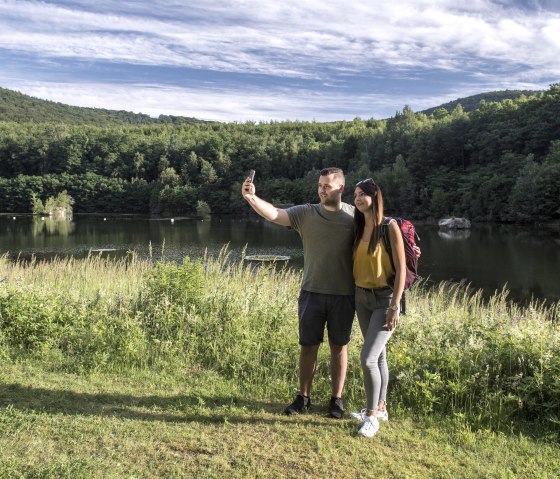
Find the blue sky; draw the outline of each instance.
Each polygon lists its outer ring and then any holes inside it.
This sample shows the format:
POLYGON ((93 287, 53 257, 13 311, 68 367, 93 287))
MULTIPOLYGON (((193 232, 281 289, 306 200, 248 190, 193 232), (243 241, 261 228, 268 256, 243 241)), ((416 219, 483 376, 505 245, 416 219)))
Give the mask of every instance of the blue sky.
POLYGON ((417 111, 472 94, 505 89, 547 89, 549 85, 560 81, 560 0, 471 0, 462 3, 455 0, 332 0, 287 0, 191 1, 161 0, 139 1, 73 0, 50 1, 0 0, 0 86, 38 97, 72 105, 132 111, 152 115, 167 114, 222 121, 325 121, 391 117, 406 104, 417 111))

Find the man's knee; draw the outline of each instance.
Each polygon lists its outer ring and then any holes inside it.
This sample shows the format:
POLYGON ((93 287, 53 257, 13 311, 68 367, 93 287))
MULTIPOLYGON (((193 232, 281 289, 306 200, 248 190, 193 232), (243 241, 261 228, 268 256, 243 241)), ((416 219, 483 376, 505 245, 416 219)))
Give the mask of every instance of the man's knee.
POLYGON ((316 356, 320 345, 311 345, 313 346, 300 345, 300 352, 302 356, 316 356))
POLYGON ((348 346, 346 345, 337 345, 331 341, 329 342, 331 353, 331 355, 335 356, 336 355, 342 355, 346 353, 347 351, 348 346))

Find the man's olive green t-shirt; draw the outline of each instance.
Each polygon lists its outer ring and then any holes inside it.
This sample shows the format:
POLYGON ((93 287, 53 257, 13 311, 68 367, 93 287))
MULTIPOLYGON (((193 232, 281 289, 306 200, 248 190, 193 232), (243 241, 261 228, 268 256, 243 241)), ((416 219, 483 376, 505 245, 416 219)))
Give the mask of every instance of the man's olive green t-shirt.
POLYGON ((308 204, 291 207, 286 210, 293 229, 297 231, 302 239, 304 254, 304 269, 301 289, 307 291, 316 293, 342 295, 354 295, 354 286, 352 264, 353 223, 354 207, 342 202, 342 208, 335 212, 327 210, 320 204, 308 204))

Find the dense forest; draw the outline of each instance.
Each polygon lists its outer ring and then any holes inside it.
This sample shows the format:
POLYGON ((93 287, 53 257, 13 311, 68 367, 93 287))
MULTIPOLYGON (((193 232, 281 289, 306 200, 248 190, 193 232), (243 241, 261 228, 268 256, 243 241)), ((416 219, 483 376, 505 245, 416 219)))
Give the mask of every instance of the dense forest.
POLYGON ((346 201, 352 202, 353 183, 370 175, 381 185, 389 213, 420 219, 436 219, 445 215, 465 216, 475 221, 526 222, 560 220, 560 83, 542 92, 496 92, 477 97, 477 107, 468 99, 415 114, 407 105, 388 120, 359 119, 329 123, 306 122, 208 123, 180 117, 152 118, 134 113, 72 107, 36 99, 0 88, 0 212, 31 212, 33 196, 44 199, 66 190, 74 200, 74 212, 194 215, 201 205, 215 214, 241 214, 248 210, 238 191, 246 170, 256 169, 255 183, 259 195, 273 202, 285 204, 317 201, 316 184, 320 168, 339 165, 347 174, 346 201))
POLYGON ((175 124, 192 123, 205 123, 204 121, 188 117, 180 117, 168 115, 161 115, 156 119, 145 114, 126 111, 118 111, 96 108, 78 107, 36 98, 14 91, 0 87, 0 119, 5 121, 26 122, 50 122, 76 124, 89 124, 104 125, 117 123, 134 124, 146 124, 169 123, 175 124))

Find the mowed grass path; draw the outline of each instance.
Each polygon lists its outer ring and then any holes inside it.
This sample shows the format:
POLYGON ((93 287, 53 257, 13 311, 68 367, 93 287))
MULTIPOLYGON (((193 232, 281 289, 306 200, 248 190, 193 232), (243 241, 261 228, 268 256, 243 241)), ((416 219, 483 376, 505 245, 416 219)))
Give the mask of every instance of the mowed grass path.
POLYGON ((373 439, 357 437, 355 423, 352 419, 334 420, 326 417, 324 404, 318 404, 310 413, 296 417, 282 416, 284 403, 246 395, 236 383, 222 378, 215 373, 194 368, 172 373, 145 371, 135 373, 79 375, 50 372, 45 365, 21 364, 2 364, 0 371, 0 478, 71 478, 92 477, 115 478, 231 478, 455 478, 560 478, 560 449, 556 444, 522 435, 477 431, 455 420, 433 416, 421 417, 395 413, 373 439))

